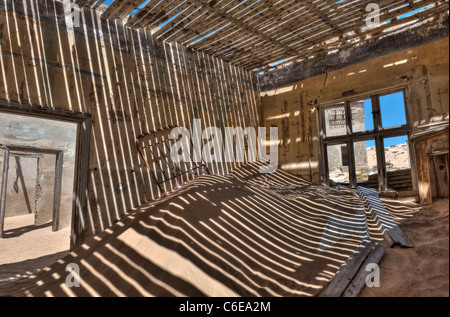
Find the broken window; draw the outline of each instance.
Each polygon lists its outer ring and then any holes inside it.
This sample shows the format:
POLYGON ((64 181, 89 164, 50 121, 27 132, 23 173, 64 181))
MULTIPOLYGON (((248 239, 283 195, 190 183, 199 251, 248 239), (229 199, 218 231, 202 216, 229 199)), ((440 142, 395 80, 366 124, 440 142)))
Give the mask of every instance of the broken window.
POLYGON ((372 110, 372 106, 371 99, 361 100, 350 102, 351 110, 352 131, 355 132, 369 131, 374 129, 372 110))
POLYGON ((340 105, 325 109, 325 113, 326 133, 327 137, 333 136, 337 136, 346 135, 346 113, 345 106, 340 105))
POLYGON ((384 139, 384 152, 387 171, 392 171, 411 168, 408 144, 408 138, 406 134, 402 136, 394 137, 384 139))
POLYGON ((327 159, 328 163, 329 177, 330 181, 336 184, 347 184, 347 186, 349 182, 348 163, 348 159, 347 144, 338 144, 336 145, 329 145, 327 148, 327 159))
POLYGON ((327 184, 347 184, 352 188, 359 186, 366 186, 375 188, 379 190, 386 190, 391 185, 395 187, 396 182, 400 183, 396 175, 401 175, 403 181, 407 178, 409 183, 401 187, 396 187, 402 189, 411 188, 411 170, 408 139, 409 129, 403 91, 396 91, 392 93, 376 94, 367 97, 351 99, 338 103, 333 103, 323 107, 320 113, 320 131, 322 153, 326 153, 325 158, 322 163, 322 181, 327 184), (388 178, 392 178, 390 184, 388 178))
POLYGON ((354 153, 355 159, 356 177, 356 181, 359 187, 360 186, 375 188, 379 187, 378 186, 378 179, 377 160, 375 142, 374 138, 369 140, 361 141, 354 142, 354 153))
POLYGON ((412 181, 410 160, 408 138, 406 134, 402 136, 394 137, 384 139, 384 154, 386 166, 388 187, 397 191, 405 191, 412 190, 412 181))

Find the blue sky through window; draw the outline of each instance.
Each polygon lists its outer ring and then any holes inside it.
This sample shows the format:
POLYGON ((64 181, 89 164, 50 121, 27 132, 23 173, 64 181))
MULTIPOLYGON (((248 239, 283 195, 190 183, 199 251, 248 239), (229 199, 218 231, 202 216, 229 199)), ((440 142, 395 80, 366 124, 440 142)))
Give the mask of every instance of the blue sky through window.
MULTIPOLYGON (((398 126, 406 124, 406 115, 404 101, 403 92, 399 92, 393 94, 385 95, 380 97, 380 105, 382 124, 384 128, 398 126)), ((365 131, 373 129, 372 108, 371 99, 364 100, 365 127, 365 131)), ((384 139, 384 147, 406 143, 408 139, 406 135, 405 136, 393 137, 384 139)), ((370 140, 366 142, 366 147, 370 147, 375 146, 375 140, 370 140)))
POLYGON ((403 96, 403 92, 399 92, 397 93, 391 94, 380 97, 380 107, 382 124, 383 128, 398 126, 406 124, 406 117, 404 100, 403 96))
POLYGON ((384 147, 388 147, 392 145, 396 145, 406 143, 408 138, 407 138, 406 134, 405 136, 394 137, 390 138, 385 138, 384 141, 384 147))
POLYGON ((374 147, 375 145, 375 140, 367 140, 366 143, 366 147, 374 147))
POLYGON ((367 99, 365 100, 364 101, 364 113, 365 119, 364 117, 365 130, 373 130, 374 128, 373 121, 372 108, 371 99, 367 99))

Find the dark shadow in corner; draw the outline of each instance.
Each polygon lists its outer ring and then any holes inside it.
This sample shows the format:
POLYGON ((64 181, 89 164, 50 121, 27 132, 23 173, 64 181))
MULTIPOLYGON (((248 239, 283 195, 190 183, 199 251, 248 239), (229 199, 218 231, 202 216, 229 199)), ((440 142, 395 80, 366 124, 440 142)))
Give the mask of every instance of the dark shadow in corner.
POLYGON ((53 226, 51 221, 49 222, 38 226, 32 225, 25 226, 13 229, 5 230, 4 233, 4 238, 13 238, 18 237, 24 234, 33 230, 38 229, 49 227, 53 226))
POLYGON ((37 271, 41 270, 67 255, 70 252, 68 251, 63 251, 52 254, 47 255, 32 259, 28 259, 23 261, 11 263, 4 264, 0 265, 0 284, 4 280, 8 279, 17 275, 26 275, 28 271, 34 273, 37 271))

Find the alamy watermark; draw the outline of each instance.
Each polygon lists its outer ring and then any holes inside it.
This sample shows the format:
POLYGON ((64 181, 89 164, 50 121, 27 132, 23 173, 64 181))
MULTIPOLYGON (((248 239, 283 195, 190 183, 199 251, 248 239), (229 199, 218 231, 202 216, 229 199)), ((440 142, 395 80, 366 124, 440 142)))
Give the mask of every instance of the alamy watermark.
POLYGON ((248 127, 244 129, 240 127, 225 127, 223 131, 219 128, 215 127, 207 127, 201 130, 201 119, 194 119, 192 133, 186 127, 177 127, 173 129, 170 134, 170 138, 178 140, 171 147, 170 154, 171 160, 176 163, 190 163, 191 159, 196 163, 201 162, 203 160, 207 163, 218 162, 216 163, 229 162, 252 162, 259 161, 265 164, 258 169, 262 173, 272 173, 276 171, 278 166, 278 127, 269 127, 269 142, 266 135, 267 127, 258 127, 257 130, 253 127, 248 127), (247 161, 245 158, 245 136, 247 139, 247 161), (207 140, 207 143, 203 145, 203 140, 207 140), (193 148, 191 152, 191 143, 193 148))
POLYGON ((80 287, 80 270, 78 264, 72 263, 68 263, 65 269, 66 272, 70 272, 67 276, 65 282, 67 287, 71 288, 74 287, 80 287))
POLYGON ((366 286, 370 288, 373 287, 380 287, 380 271, 379 266, 375 263, 368 263, 365 268, 366 272, 370 272, 367 276, 365 280, 366 286))
POLYGON ((77 4, 69 2, 64 2, 64 9, 66 26, 70 29, 76 27, 80 27, 80 19, 81 13, 80 8, 77 4))
POLYGON ((369 12, 365 20, 366 25, 369 27, 375 27, 380 25, 380 8, 378 4, 374 3, 368 3, 366 7, 366 12, 369 12))

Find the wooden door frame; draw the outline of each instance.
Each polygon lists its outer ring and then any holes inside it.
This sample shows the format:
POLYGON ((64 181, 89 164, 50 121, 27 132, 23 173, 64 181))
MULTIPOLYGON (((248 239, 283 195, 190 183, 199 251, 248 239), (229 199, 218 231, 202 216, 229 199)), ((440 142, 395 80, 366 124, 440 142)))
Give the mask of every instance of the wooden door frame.
POLYGON ((0 112, 2 112, 19 115, 30 116, 77 123, 76 156, 75 162, 73 195, 72 208, 72 216, 70 242, 70 249, 72 250, 81 245, 86 239, 86 215, 88 195, 88 187, 89 159, 91 135, 92 119, 91 114, 61 109, 39 106, 40 105, 18 103, 14 101, 0 99, 0 112))
POLYGON ((54 193, 53 198, 52 227, 52 231, 58 231, 59 227, 60 204, 61 198, 62 173, 63 163, 63 150, 58 150, 46 148, 40 148, 25 146, 8 146, 0 144, 0 148, 4 149, 5 153, 4 157, 9 159, 4 162, 2 180, 2 185, 0 197, 0 238, 3 238, 4 229, 5 207, 7 184, 9 164, 9 160, 10 155, 13 155, 12 151, 31 152, 37 154, 52 154, 56 155, 55 168, 54 193))

